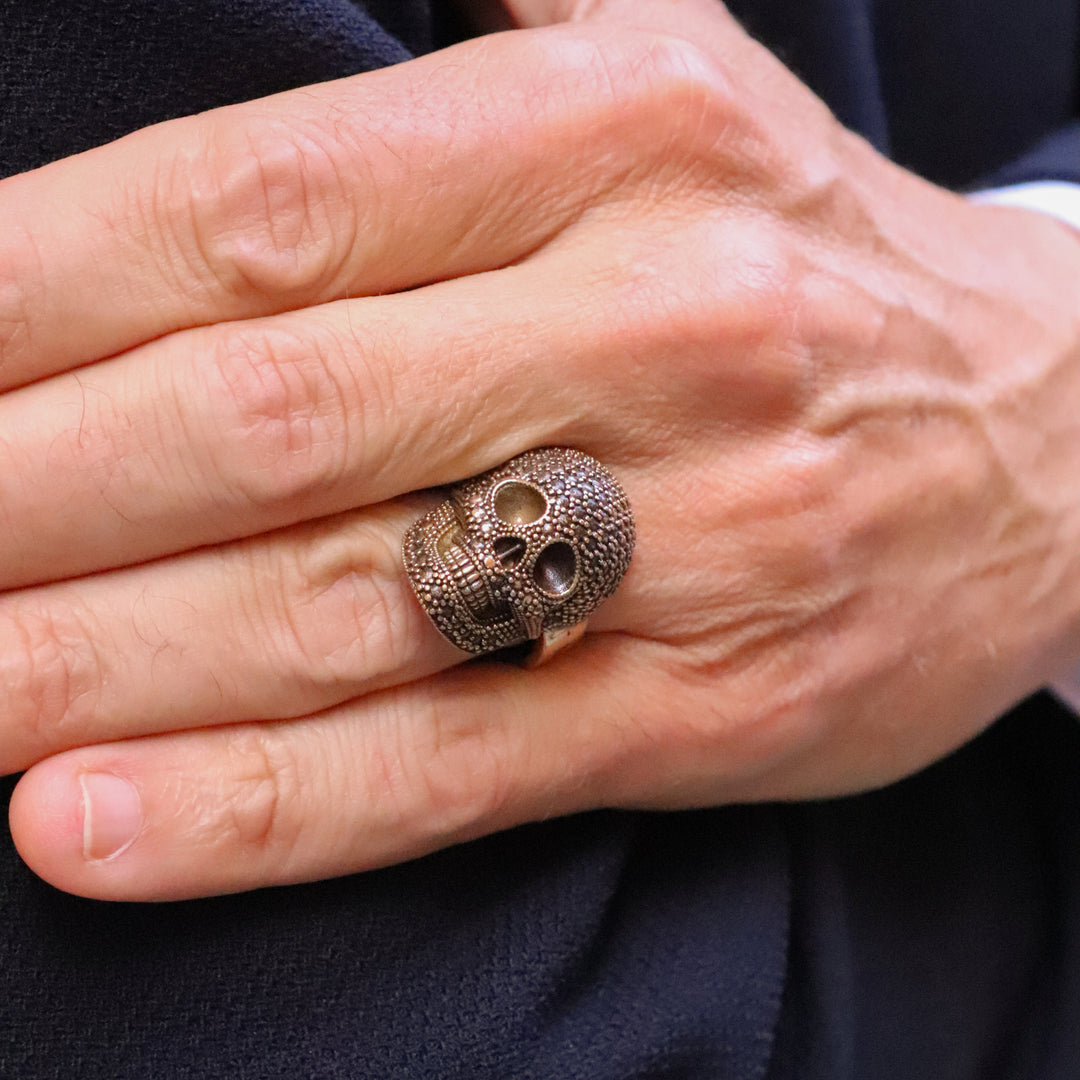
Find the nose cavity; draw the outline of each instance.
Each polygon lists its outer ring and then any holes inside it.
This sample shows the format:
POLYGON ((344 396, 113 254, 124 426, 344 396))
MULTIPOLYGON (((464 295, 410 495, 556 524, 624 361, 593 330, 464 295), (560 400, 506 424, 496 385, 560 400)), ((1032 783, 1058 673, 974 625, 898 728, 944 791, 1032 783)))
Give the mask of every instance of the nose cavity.
POLYGON ((496 557, 503 569, 511 569, 519 563, 526 552, 527 546, 525 540, 515 536, 503 536, 496 538, 493 545, 496 557))
POLYGON ((549 596, 558 598, 565 597, 575 588, 577 581, 577 559, 573 548, 565 541, 556 541, 543 549, 537 558, 533 568, 534 580, 541 591, 549 596))

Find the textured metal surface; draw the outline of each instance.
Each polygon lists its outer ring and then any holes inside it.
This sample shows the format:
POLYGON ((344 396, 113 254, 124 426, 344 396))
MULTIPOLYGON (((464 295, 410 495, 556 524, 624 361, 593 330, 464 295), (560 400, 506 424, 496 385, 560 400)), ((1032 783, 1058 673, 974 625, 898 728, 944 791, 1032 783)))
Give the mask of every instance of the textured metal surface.
POLYGON ((481 654, 534 639, 582 622, 617 588, 628 566, 636 537, 628 498, 611 473, 595 459, 579 451, 559 447, 528 451, 495 469, 452 488, 449 499, 411 525, 403 541, 404 565, 415 594, 438 629, 453 643, 469 653, 481 654))

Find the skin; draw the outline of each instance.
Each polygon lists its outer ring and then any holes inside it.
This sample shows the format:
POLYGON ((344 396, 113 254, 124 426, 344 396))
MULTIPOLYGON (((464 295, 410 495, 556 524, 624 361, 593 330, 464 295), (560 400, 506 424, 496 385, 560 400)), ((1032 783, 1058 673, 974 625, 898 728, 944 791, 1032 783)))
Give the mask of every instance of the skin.
POLYGON ((1037 213, 971 205, 889 164, 857 138, 711 0, 568 4, 521 0, 506 7, 518 28, 389 69, 161 125, 0 184, 0 589, 0 768, 26 770, 11 802, 11 831, 26 863, 61 890, 110 899, 174 899, 326 877, 387 864, 524 821, 601 806, 675 808, 733 801, 824 797, 888 784, 951 751, 1080 653, 1080 237, 1037 213), (538 445, 576 445, 612 467, 634 504, 639 544, 622 588, 593 619, 586 640, 536 671, 465 659, 426 622, 400 569, 399 537, 446 485, 538 445))

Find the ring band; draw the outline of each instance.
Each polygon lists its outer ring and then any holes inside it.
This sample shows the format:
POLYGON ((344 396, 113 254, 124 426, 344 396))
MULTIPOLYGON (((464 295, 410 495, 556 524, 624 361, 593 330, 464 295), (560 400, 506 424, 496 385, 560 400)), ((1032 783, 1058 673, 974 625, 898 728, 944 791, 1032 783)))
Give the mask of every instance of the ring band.
POLYGON ((490 471, 453 487, 447 500, 415 522, 404 535, 403 552, 404 568, 419 602, 440 632, 459 648, 476 656, 533 640, 536 644, 528 662, 535 667, 581 636, 588 616, 616 590, 629 565, 636 532, 628 498, 611 472, 597 460, 575 449, 545 448, 526 452, 490 471))

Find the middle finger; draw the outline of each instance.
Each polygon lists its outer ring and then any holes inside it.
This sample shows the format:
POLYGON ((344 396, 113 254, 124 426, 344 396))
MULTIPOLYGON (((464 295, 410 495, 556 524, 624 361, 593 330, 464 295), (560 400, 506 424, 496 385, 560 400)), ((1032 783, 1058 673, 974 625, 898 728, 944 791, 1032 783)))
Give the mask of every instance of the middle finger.
POLYGON ((577 304, 522 267, 385 297, 339 302, 304 311, 177 334, 79 372, 62 375, 0 397, 0 524, 6 529, 0 588, 7 589, 138 562, 359 507, 483 471, 529 447, 558 440, 583 409, 583 394, 572 392, 566 359, 580 349, 577 304))

